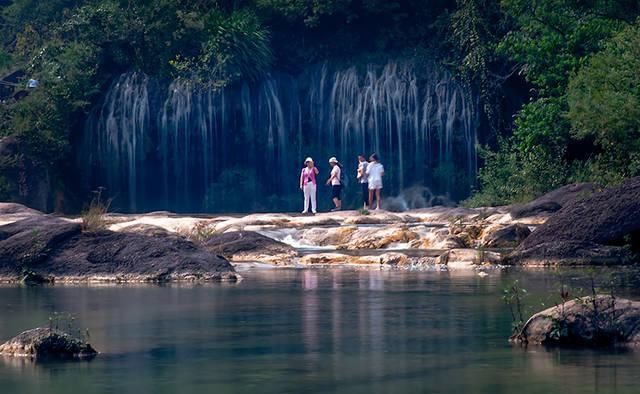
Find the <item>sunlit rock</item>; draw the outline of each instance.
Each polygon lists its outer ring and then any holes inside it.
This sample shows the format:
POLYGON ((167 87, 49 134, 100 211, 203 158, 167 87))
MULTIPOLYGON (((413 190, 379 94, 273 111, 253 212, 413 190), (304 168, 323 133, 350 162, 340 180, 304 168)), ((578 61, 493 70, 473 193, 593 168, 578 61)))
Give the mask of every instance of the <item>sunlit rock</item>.
POLYGON ((203 243, 206 248, 214 253, 222 255, 235 262, 246 262, 246 261, 267 263, 275 265, 292 265, 297 253, 294 248, 286 244, 257 233, 248 231, 236 231, 215 235, 203 243))
POLYGON ((62 219, 44 216, 27 219, 0 227, 0 281, 18 281, 23 277, 25 270, 54 282, 82 282, 105 281, 120 282, 203 281, 236 280, 237 278, 233 268, 226 259, 208 251, 203 247, 175 235, 164 235, 150 236, 136 233, 114 232, 106 230, 95 232, 81 232, 79 223, 72 223, 62 219))
POLYGON ((438 263, 446 265, 451 269, 471 269, 477 266, 485 264, 490 264, 492 265, 499 264, 501 260, 501 255, 496 252, 485 251, 477 249, 450 249, 439 257, 438 263))
POLYGON ((91 345, 60 330, 47 328, 38 328, 26 331, 11 339, 0 346, 0 355, 18 357, 27 357, 37 359, 54 358, 73 359, 93 357, 98 353, 91 345))
POLYGON ((485 228, 482 232, 480 243, 483 247, 492 248, 512 248, 517 246, 527 237, 531 234, 531 232, 527 225, 517 224, 504 225, 496 224, 491 225, 485 228))
POLYGON ((512 337, 511 341, 523 344, 533 344, 565 346, 640 346, 640 302, 609 296, 590 296, 565 302, 535 314, 526 322, 521 331, 512 337))

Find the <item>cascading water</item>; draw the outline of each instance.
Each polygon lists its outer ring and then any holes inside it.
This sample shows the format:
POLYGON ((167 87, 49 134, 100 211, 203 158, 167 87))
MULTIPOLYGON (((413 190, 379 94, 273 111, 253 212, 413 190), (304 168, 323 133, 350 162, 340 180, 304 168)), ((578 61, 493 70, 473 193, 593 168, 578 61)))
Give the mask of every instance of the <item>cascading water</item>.
MULTIPOLYGON (((384 66, 370 65, 365 69, 332 67, 327 64, 313 67, 297 76, 275 73, 256 83, 238 83, 219 90, 201 88, 186 80, 176 80, 164 88, 158 81, 138 72, 124 74, 113 83, 102 105, 94 110, 87 123, 85 146, 92 168, 89 180, 92 186, 105 186, 119 209, 129 211, 167 209, 179 212, 194 211, 296 210, 299 204, 298 176, 304 157, 313 156, 323 175, 329 170, 326 160, 335 154, 343 162, 347 176, 355 176, 356 154, 377 152, 386 168, 385 194, 396 194, 406 187, 423 185, 456 198, 468 193, 475 177, 476 161, 477 104, 470 90, 455 80, 445 71, 434 65, 417 70, 411 63, 390 62, 384 66)), ((346 186, 347 202, 359 193, 358 188, 346 186)), ((319 187, 321 195, 329 192, 319 187)))

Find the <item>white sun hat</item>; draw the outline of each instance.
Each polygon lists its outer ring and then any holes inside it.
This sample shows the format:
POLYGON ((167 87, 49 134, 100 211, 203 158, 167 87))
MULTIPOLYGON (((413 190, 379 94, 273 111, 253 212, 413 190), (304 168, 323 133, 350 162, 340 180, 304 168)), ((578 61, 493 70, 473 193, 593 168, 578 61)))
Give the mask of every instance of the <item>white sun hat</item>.
POLYGON ((311 157, 307 157, 304 161, 304 165, 305 164, 309 162, 312 162, 313 164, 313 159, 311 157))
POLYGON ((338 161, 336 157, 332 157, 329 159, 329 163, 336 163, 337 165, 338 161))

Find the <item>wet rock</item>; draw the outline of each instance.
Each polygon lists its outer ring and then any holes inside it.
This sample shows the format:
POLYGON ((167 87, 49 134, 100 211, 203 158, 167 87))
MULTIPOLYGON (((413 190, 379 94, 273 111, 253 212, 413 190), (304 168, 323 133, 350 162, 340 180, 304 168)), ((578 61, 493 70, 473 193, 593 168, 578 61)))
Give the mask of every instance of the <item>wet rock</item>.
POLYGON ((353 256, 337 253, 322 253, 306 255, 299 259, 299 264, 304 265, 318 265, 322 266, 335 265, 347 265, 376 266, 399 267, 407 265, 409 263, 409 259, 405 254, 390 252, 378 255, 360 256, 353 256))
POLYGON ((463 238, 457 235, 450 235, 445 238, 444 242, 440 245, 442 248, 449 249, 460 248, 464 248, 468 246, 463 238))
POLYGON ((550 214, 557 211, 570 202, 590 195, 597 191, 597 187, 591 183, 577 183, 564 186, 548 193, 526 204, 513 206, 510 210, 511 216, 514 218, 530 217, 542 214, 550 214))
POLYGON ((59 358, 68 359, 94 357, 97 353, 96 350, 91 347, 91 345, 64 332, 59 330, 46 328, 36 328, 22 333, 1 345, 0 346, 0 355, 18 357, 28 357, 37 359, 52 358, 59 358))
POLYGON ((481 246, 489 248, 512 248, 517 246, 527 237, 532 233, 528 226, 516 223, 504 226, 502 225, 493 225, 489 226, 483 231, 481 239, 481 246))
POLYGON ((640 346, 640 302, 608 296, 595 296, 572 300, 537 313, 530 318, 519 333, 511 338, 512 342, 529 344, 567 346, 583 346, 587 347, 606 346, 640 346))
POLYGON ((56 281, 157 281, 184 280, 235 280, 236 276, 232 267, 227 260, 210 252, 205 249, 179 237, 173 236, 149 236, 140 234, 105 231, 94 233, 81 233, 79 224, 44 216, 24 220, 0 227, 0 279, 7 281, 17 281, 21 279, 25 269, 35 274, 56 281))
MULTIPOLYGON (((447 240, 450 236, 449 230, 446 228, 437 228, 435 229, 429 229, 425 232, 420 235, 419 238, 410 241, 409 245, 411 248, 428 249, 447 249, 451 243, 447 240)), ((455 244, 458 245, 460 241, 455 241, 455 244)))
POLYGON ((232 231, 226 233, 215 235, 204 243, 205 247, 212 252, 223 255, 234 261, 255 261, 279 265, 290 265, 298 253, 291 246, 255 232, 245 231, 232 231))
POLYGON ((305 265, 343 265, 348 263, 352 256, 336 253, 320 253, 316 254, 309 254, 301 257, 298 264, 305 265))
POLYGON ((600 265, 632 264, 636 258, 635 254, 628 249, 623 247, 604 245, 592 242, 578 241, 553 241, 541 243, 527 248, 519 248, 513 253, 505 257, 504 264, 521 264, 533 267, 543 267, 563 265, 563 266, 600 265))
POLYGON ((401 253, 390 252, 375 256, 360 256, 352 259, 351 263, 358 265, 382 265, 392 267, 401 267, 405 266, 409 263, 409 259, 406 255, 401 253))
POLYGON ((486 251, 475 249, 451 249, 439 257, 437 261, 440 264, 446 265, 450 269, 471 269, 484 264, 491 264, 493 265, 501 263, 501 255, 496 252, 486 251))
POLYGON ((42 275, 27 270, 27 271, 23 273, 23 277, 21 281, 21 284, 29 286, 46 284, 53 283, 54 279, 51 277, 46 277, 42 275))
POLYGON ((307 229, 302 231, 301 240, 309 244, 317 246, 332 246, 341 247, 349 243, 353 235, 357 232, 358 228, 355 226, 344 226, 342 227, 320 228, 315 228, 307 229))
POLYGON ((573 200, 552 216, 523 241, 521 245, 509 256, 508 261, 512 263, 535 264, 541 260, 556 264, 594 263, 623 264, 633 261, 633 251, 640 251, 640 176, 628 180, 620 186, 603 190, 581 199, 573 200))
POLYGON ((343 248, 350 249, 382 249, 387 247, 393 243, 406 243, 419 238, 418 234, 410 230, 405 226, 401 227, 371 228, 361 228, 351 235, 350 242, 343 248))

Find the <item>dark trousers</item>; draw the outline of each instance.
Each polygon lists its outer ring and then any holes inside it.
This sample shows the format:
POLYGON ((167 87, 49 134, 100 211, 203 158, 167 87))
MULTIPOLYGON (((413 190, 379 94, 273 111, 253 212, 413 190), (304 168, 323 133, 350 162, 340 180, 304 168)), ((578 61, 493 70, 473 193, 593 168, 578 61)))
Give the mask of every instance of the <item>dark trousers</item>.
POLYGON ((364 204, 368 205, 369 201, 369 194, 368 183, 361 183, 362 197, 363 200, 362 200, 364 204))

